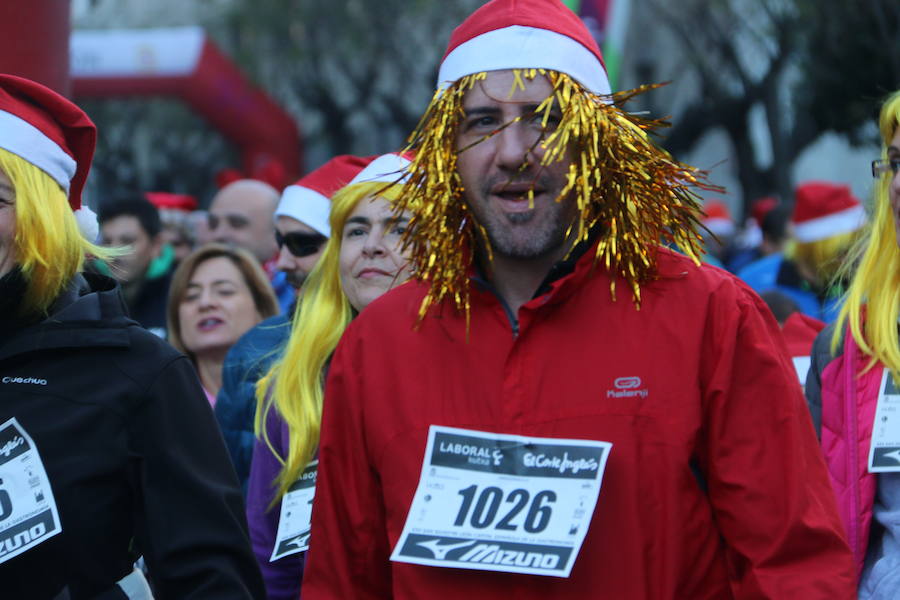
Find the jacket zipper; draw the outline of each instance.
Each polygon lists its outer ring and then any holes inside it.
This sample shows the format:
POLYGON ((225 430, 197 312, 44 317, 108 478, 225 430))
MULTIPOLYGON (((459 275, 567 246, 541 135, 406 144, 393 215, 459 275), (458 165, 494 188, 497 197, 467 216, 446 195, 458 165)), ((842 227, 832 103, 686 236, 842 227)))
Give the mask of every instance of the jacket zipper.
POLYGON ((472 280, 479 285, 488 291, 497 299, 503 310, 510 324, 513 339, 517 339, 520 332, 519 322, 516 315, 514 313, 503 297, 499 294, 490 282, 479 277, 473 277, 472 280))
POLYGON ((503 308, 506 315, 510 323, 513 338, 516 339, 520 332, 519 322, 516 315, 512 311, 511 309, 502 297, 495 293, 495 295, 503 308))

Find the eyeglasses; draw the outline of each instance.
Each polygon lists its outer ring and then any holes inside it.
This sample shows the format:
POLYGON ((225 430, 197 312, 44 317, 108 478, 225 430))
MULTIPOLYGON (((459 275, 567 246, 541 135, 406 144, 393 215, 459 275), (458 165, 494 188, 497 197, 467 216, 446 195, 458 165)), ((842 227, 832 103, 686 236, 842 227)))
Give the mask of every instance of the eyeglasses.
POLYGON ((286 234, 282 234, 276 230, 275 237, 279 249, 286 245, 291 254, 296 257, 300 258, 312 255, 318 252, 322 245, 326 242, 328 238, 320 233, 290 232, 286 234))
POLYGON ((893 158, 891 159, 880 159, 872 162, 872 173, 874 178, 878 178, 886 174, 890 173, 892 177, 897 175, 898 171, 900 171, 900 158, 893 158))

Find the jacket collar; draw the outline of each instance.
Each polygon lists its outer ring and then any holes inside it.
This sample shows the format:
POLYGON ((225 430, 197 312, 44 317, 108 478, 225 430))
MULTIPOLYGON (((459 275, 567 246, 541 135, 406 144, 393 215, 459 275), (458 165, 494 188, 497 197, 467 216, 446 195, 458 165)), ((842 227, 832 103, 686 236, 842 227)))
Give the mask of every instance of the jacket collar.
MULTIPOLYGON (((543 296, 549 295, 547 302, 560 300, 572 290, 573 286, 567 283, 575 279, 580 281, 593 267, 596 246, 602 230, 598 227, 589 234, 588 238, 577 244, 567 256, 553 265, 529 302, 525 306, 530 305, 534 300, 543 296)), ((506 308, 504 300, 499 295, 493 285, 487 278, 476 260, 473 273, 470 278, 476 288, 488 292, 493 296, 506 308)))
POLYGON ((52 305, 47 318, 18 330, 6 340, 0 340, 0 360, 28 352, 41 350, 94 347, 126 347, 130 345, 130 337, 127 328, 137 324, 129 318, 117 284, 110 278, 95 274, 80 274, 75 276, 65 290, 52 305))

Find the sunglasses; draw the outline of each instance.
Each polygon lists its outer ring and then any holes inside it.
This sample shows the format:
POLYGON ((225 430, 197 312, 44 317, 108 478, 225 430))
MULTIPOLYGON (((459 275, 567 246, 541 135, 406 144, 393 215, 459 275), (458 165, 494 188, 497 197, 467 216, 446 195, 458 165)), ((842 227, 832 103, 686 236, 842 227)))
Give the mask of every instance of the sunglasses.
POLYGON ((282 234, 276 230, 275 235, 276 242, 279 249, 286 245, 290 253, 298 258, 312 255, 318 252, 323 244, 327 241, 327 237, 319 233, 293 232, 282 234))

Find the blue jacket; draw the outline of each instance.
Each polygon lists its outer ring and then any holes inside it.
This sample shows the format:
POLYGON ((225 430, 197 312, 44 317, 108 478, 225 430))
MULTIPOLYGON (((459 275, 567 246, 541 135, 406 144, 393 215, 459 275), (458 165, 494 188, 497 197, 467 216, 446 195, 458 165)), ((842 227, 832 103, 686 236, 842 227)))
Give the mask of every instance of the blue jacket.
POLYGON ((291 323, 288 315, 278 315, 265 320, 244 334, 229 351, 224 362, 222 374, 222 386, 217 397, 215 413, 240 482, 245 498, 255 438, 254 433, 254 420, 256 408, 255 385, 279 355, 290 334, 291 323))
POLYGON ((282 314, 289 314, 297 296, 297 289, 289 283, 285 272, 279 271, 271 280, 271 284, 277 298, 282 314))
POLYGON ((783 293, 795 302, 802 313, 827 322, 833 322, 840 310, 839 298, 826 298, 822 300, 811 289, 805 289, 795 273, 796 269, 784 257, 781 253, 775 253, 754 261, 737 272, 737 276, 759 294, 773 290, 783 293))

